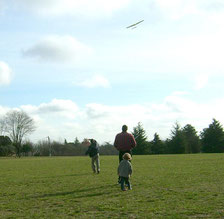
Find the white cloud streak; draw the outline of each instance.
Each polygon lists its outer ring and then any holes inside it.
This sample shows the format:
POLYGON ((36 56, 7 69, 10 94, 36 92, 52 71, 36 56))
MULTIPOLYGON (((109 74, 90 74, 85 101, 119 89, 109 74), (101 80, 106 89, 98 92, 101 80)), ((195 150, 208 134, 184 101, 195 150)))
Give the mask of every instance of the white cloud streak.
POLYGON ((0 85, 6 85, 10 84, 12 75, 12 72, 10 68, 7 63, 6 63, 2 61, 0 61, 0 85))

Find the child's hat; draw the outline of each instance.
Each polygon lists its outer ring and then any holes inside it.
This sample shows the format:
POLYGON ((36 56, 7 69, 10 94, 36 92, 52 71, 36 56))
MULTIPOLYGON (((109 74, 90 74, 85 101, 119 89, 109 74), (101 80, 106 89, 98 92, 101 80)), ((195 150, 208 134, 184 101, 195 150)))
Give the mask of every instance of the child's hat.
POLYGON ((132 158, 130 154, 129 153, 125 153, 123 156, 123 159, 127 160, 131 160, 132 158))

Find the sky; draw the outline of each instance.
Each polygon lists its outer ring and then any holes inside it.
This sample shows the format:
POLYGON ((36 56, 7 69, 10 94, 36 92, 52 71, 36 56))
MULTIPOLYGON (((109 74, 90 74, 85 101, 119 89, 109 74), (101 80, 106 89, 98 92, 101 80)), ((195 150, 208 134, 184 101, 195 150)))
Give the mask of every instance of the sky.
POLYGON ((158 133, 161 139, 169 138, 172 129, 177 121, 182 128, 187 124, 194 126, 198 133, 211 124, 213 117, 224 125, 224 63, 223 59, 224 47, 224 0, 115 0, 111 1, 103 0, 39 0, 35 1, 25 0, 0 0, 0 117, 4 116, 9 110, 22 110, 35 120, 36 132, 26 137, 35 142, 45 140, 49 136, 52 140, 73 142, 77 136, 80 141, 85 138, 95 138, 99 143, 108 142, 113 143, 115 135, 120 132, 123 124, 127 124, 129 133, 140 121, 149 140, 153 140, 154 133, 158 133), (141 20, 145 20, 133 29, 126 27, 141 20))

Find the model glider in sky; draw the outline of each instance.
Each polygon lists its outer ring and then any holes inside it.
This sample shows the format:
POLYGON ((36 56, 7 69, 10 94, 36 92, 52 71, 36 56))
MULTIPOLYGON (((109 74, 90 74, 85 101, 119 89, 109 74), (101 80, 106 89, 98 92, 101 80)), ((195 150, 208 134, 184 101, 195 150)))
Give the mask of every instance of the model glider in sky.
POLYGON ((132 28, 132 29, 136 28, 136 26, 144 21, 145 20, 142 20, 138 22, 127 27, 125 28, 132 28))

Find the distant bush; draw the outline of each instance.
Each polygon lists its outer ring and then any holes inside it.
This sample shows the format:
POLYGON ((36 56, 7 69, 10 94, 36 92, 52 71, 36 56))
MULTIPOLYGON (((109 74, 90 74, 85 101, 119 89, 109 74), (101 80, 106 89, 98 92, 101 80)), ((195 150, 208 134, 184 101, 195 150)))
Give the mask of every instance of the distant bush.
POLYGON ((15 152, 15 147, 13 146, 11 141, 9 137, 7 136, 0 136, 0 156, 10 156, 14 154, 15 152))

